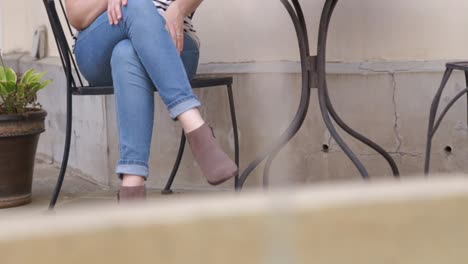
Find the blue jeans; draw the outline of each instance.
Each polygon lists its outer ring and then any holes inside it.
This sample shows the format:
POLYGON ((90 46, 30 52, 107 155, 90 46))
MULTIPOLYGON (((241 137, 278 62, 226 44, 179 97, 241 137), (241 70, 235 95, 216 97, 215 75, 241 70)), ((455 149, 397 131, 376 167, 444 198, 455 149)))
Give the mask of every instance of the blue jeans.
POLYGON ((184 51, 179 54, 168 32, 165 28, 165 20, 158 12, 151 0, 132 0, 122 9, 123 17, 118 25, 110 25, 108 21, 107 12, 103 13, 87 28, 80 32, 74 50, 78 66, 82 74, 92 86, 114 86, 118 128, 119 134, 119 158, 116 170, 118 175, 127 174, 138 175, 147 178, 148 174, 148 164, 153 126, 154 110, 154 92, 156 87, 173 120, 186 111, 200 106, 200 103, 192 91, 189 81, 195 74, 198 66, 199 52, 198 46, 192 38, 185 33, 184 40, 184 51))

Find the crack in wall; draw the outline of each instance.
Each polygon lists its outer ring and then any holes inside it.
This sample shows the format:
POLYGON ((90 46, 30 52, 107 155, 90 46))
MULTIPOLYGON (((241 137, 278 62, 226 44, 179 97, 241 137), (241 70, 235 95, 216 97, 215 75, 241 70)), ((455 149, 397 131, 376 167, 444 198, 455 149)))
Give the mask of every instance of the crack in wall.
POLYGON ((391 77, 392 97, 392 102, 394 110, 393 112, 394 116, 394 123, 393 127, 396 143, 397 145, 393 153, 401 155, 401 147, 403 142, 403 138, 400 133, 399 117, 397 105, 397 87, 396 74, 399 73, 410 72, 413 68, 391 70, 385 69, 378 70, 365 67, 363 63, 359 64, 359 69, 367 71, 374 73, 387 74, 391 77))
POLYGON ((395 72, 393 72, 389 73, 392 83, 392 101, 394 109, 394 125, 393 127, 397 144, 396 150, 395 151, 396 153, 400 152, 400 151, 402 144, 403 139, 400 133, 399 120, 399 116, 398 112, 396 95, 397 89, 397 84, 396 79, 395 72))
MULTIPOLYGON (((387 152, 388 154, 392 155, 407 156, 418 157, 422 157, 426 154, 425 153, 415 152, 405 152, 399 151, 397 152, 387 152)), ((356 153, 357 156, 381 156, 381 154, 376 152, 377 153, 356 153)), ((331 151, 325 153, 327 154, 332 154, 343 153, 344 155, 344 152, 340 150, 335 150, 331 151)), ((317 154, 322 153, 322 155, 324 151, 322 150, 320 151, 315 151, 311 153, 313 154, 317 154)))
MULTIPOLYGON (((403 143, 403 138, 400 132, 400 125, 399 123, 400 119, 398 111, 397 100, 397 89, 398 87, 396 79, 396 74, 398 73, 411 72, 412 68, 405 69, 389 70, 380 70, 364 67, 363 63, 359 64, 359 69, 367 71, 374 73, 384 74, 388 74, 391 79, 392 95, 392 100, 394 120, 393 129, 396 143, 396 147, 394 151, 387 152, 392 155, 399 155, 401 159, 404 156, 421 157, 426 154, 423 153, 409 152, 400 151, 403 143)), ((344 153, 340 150, 331 150, 332 144, 332 138, 329 134, 328 142, 330 149, 327 153, 329 154, 340 153, 344 153)), ((380 153, 358 153, 355 155, 362 156, 380 156, 380 153)))
POLYGON ((424 157, 425 153, 413 152, 414 153, 408 152, 404 152, 401 151, 397 152, 389 152, 389 154, 393 154, 401 156, 401 157, 405 156, 418 157, 424 157))

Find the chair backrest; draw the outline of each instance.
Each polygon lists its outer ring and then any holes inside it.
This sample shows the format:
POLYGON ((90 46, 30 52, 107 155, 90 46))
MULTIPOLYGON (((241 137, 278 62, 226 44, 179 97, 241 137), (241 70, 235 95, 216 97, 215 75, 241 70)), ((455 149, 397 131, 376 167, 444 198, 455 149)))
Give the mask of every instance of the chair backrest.
MULTIPOLYGON (((67 85, 69 89, 74 89, 78 86, 73 76, 73 70, 76 74, 79 82, 79 85, 84 86, 70 48, 59 17, 55 4, 55 0, 43 0, 52 29, 62 64, 63 65, 67 80, 67 85)), ((71 35, 73 35, 71 27, 68 20, 62 0, 58 0, 61 8, 62 13, 66 20, 67 26, 71 35)))

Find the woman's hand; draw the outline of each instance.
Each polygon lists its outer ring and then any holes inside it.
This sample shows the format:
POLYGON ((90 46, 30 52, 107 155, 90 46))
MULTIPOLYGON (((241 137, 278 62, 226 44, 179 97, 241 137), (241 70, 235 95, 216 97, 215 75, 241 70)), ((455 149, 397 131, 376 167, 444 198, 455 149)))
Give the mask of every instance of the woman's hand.
POLYGON ((173 2, 164 14, 164 17, 166 21, 166 28, 170 34, 171 38, 172 38, 179 53, 182 52, 184 45, 184 16, 176 2, 173 2))
POLYGON ((117 25, 122 18, 122 6, 126 6, 128 1, 129 0, 108 0, 108 9, 107 7, 109 22, 112 25, 117 25))
MULTIPOLYGON (((164 14, 164 17, 166 21, 166 28, 174 42, 176 47, 179 52, 182 52, 184 45, 184 16, 182 12, 179 7, 177 2, 173 2, 164 14)), ((109 22, 112 25, 117 25, 122 18, 122 6, 126 6, 129 0, 108 0, 108 7, 107 7, 109 22)))

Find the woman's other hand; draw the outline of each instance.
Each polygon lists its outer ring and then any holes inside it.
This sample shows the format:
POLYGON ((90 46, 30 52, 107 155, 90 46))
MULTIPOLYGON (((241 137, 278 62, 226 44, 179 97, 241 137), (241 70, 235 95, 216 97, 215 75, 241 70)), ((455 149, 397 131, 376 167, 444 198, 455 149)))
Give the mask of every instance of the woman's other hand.
POLYGON ((129 0, 108 0, 108 9, 107 7, 109 22, 112 25, 117 25, 122 18, 122 6, 126 6, 128 1, 129 0))
POLYGON ((178 2, 173 2, 164 14, 164 17, 166 21, 166 28, 170 34, 171 38, 172 38, 179 53, 182 52, 184 45, 184 16, 181 11, 177 3, 178 2))

